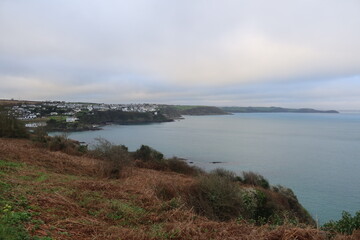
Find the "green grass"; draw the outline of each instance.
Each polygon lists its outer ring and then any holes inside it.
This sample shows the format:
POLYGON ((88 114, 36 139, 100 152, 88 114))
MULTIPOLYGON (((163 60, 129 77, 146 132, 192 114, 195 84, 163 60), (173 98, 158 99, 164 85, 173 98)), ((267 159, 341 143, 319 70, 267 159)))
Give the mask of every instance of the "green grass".
MULTIPOLYGON (((36 214, 29 211, 33 208, 29 204, 26 197, 22 195, 18 192, 16 187, 11 184, 12 183, 7 182, 6 177, 13 174, 20 168, 23 166, 22 164, 3 160, 0 160, 0 173, 2 177, 0 181, 0 240, 51 240, 51 237, 43 237, 31 236, 26 230, 25 225, 33 221, 32 218, 36 214)), ((36 222, 35 226, 39 227, 39 225, 44 223, 36 222)))
POLYGON ((95 205, 99 204, 100 202, 104 201, 104 199, 101 193, 96 191, 88 191, 81 193, 81 199, 79 200, 79 204, 81 207, 90 208, 95 205))
POLYGON ((123 225, 132 225, 136 224, 141 221, 144 216, 146 215, 147 211, 144 209, 140 207, 136 206, 132 204, 117 200, 110 200, 109 203, 110 209, 111 207, 112 212, 107 215, 107 217, 113 220, 121 220, 120 224, 123 225))
POLYGON ((45 173, 39 172, 39 173, 32 175, 20 176, 20 178, 27 181, 42 182, 43 182, 47 180, 49 176, 45 173))
POLYGON ((151 227, 150 232, 149 234, 151 238, 160 239, 173 239, 178 238, 178 236, 180 232, 179 230, 175 230, 171 232, 169 232, 164 229, 163 224, 153 224, 151 227))
POLYGON ((61 116, 53 116, 49 117, 49 121, 50 119, 61 122, 65 122, 67 117, 65 116, 59 115, 61 116))
POLYGON ((10 171, 13 171, 22 166, 24 166, 20 163, 13 162, 2 160, 0 160, 0 172, 6 173, 10 171))

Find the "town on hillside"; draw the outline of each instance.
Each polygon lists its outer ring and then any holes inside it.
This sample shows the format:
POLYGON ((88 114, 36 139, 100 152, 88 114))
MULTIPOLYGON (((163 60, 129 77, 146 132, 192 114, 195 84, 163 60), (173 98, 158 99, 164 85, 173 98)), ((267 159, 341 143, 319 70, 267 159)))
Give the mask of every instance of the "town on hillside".
POLYGON ((74 123, 79 120, 79 116, 92 115, 96 112, 116 111, 138 113, 152 113, 153 115, 157 115, 159 110, 159 105, 146 103, 142 104, 115 104, 93 103, 76 103, 61 101, 47 101, 43 102, 19 102, 19 104, 14 103, 7 108, 9 114, 20 120, 24 120, 28 122, 25 126, 30 127, 35 127, 44 126, 49 119, 61 120, 67 123, 74 123))

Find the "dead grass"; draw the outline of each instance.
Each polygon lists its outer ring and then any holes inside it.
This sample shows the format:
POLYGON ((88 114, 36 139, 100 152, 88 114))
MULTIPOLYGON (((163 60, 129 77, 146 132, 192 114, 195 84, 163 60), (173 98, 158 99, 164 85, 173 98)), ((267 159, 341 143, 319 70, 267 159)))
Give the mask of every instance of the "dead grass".
POLYGON ((93 176, 98 174, 99 169, 101 162, 95 159, 79 156, 72 156, 58 151, 56 152, 52 152, 46 149, 40 148, 35 146, 32 142, 27 140, 9 139, 0 138, 0 156, 4 159, 15 160, 15 161, 27 163, 31 165, 39 166, 50 169, 55 172, 59 173, 63 173, 79 175, 84 175, 93 176))
MULTIPOLYGON (((0 159, 25 163, 25 165, 17 170, 16 174, 6 174, 2 179, 18 187, 14 190, 27 198, 36 219, 43 223, 36 227, 34 223, 29 223, 27 228, 30 233, 44 236, 49 235, 54 239, 69 240, 86 240, 107 239, 111 240, 126 239, 132 240, 151 239, 197 239, 201 240, 218 239, 240 239, 253 240, 257 239, 276 240, 303 240, 307 239, 320 240, 326 240, 326 233, 312 228, 300 228, 289 225, 274 227, 266 225, 261 227, 241 222, 232 221, 228 222, 216 222, 196 214, 194 210, 187 207, 176 194, 177 189, 190 185, 195 181, 193 177, 175 173, 136 168, 125 178, 119 179, 104 179, 96 175, 99 167, 99 160, 85 157, 72 156, 59 152, 52 152, 36 147, 29 141, 24 140, 0 139, 0 159), (162 186, 169 191, 165 198, 159 197, 157 186, 162 186)), ((355 232, 353 236, 336 236, 336 239, 359 239, 355 232)))

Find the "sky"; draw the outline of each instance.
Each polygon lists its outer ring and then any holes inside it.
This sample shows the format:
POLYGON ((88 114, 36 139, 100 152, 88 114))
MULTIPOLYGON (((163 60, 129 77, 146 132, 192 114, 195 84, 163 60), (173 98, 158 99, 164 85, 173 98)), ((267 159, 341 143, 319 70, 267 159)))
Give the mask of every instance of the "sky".
POLYGON ((0 0, 0 99, 54 100, 117 103, 154 103, 227 106, 260 106, 309 107, 321 109, 360 109, 360 0, 271 0, 105 0, 0 0))

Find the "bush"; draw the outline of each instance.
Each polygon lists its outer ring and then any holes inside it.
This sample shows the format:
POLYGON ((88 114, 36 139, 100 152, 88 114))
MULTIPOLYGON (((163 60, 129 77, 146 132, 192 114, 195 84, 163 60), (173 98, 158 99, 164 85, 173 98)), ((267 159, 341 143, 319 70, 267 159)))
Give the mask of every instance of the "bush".
POLYGON ((224 221, 232 219, 237 217, 241 215, 243 203, 241 194, 239 190, 239 186, 228 178, 223 177, 213 174, 207 174, 199 177, 196 183, 191 186, 188 191, 187 197, 187 201, 190 206, 199 214, 203 215, 211 219, 216 220, 224 221))
POLYGON ((204 172, 203 171, 203 170, 195 166, 191 166, 184 160, 174 157, 173 158, 165 160, 165 163, 168 169, 171 171, 183 174, 190 175, 197 175, 204 172))
POLYGON ((242 192, 242 197, 244 205, 243 207, 247 211, 243 211, 243 215, 240 217, 254 221, 256 223, 261 224, 265 224, 273 213, 273 209, 271 208, 267 205, 268 201, 268 199, 266 195, 263 191, 257 189, 251 188, 247 189, 243 189, 242 192))
POLYGON ((328 232, 335 233, 348 234, 348 235, 352 234, 354 230, 356 230, 360 229, 360 211, 356 212, 357 213, 353 216, 349 213, 345 211, 342 213, 342 217, 340 220, 336 221, 331 221, 323 225, 323 230, 330 231, 328 232))
POLYGON ((47 135, 45 128, 39 127, 34 130, 34 131, 31 136, 31 139, 37 146, 46 148, 50 150, 51 151, 60 151, 68 154, 75 155, 82 155, 87 152, 87 145, 82 145, 77 141, 68 138, 68 135, 66 134, 57 135, 52 137, 47 135))
POLYGON ((67 135, 63 134, 62 135, 58 135, 53 137, 48 138, 47 143, 48 148, 52 151, 64 151, 67 149, 72 148, 71 144, 72 145, 73 143, 69 140, 67 135))
POLYGON ((182 191, 178 185, 175 184, 177 183, 172 183, 160 181, 154 187, 155 194, 161 199, 167 201, 177 197, 179 197, 179 196, 182 191))
POLYGON ((299 202, 296 196, 293 191, 289 188, 284 187, 280 185, 272 186, 271 189, 273 191, 266 191, 267 194, 272 196, 270 200, 272 205, 279 211, 286 212, 286 216, 288 221, 293 222, 298 222, 303 223, 314 226, 317 225, 315 221, 307 211, 299 202))
POLYGON ((160 161, 164 159, 164 155, 161 153, 150 147, 146 145, 142 145, 134 154, 135 159, 141 160, 146 162, 147 161, 160 161))
POLYGON ((34 129, 31 136, 31 140, 39 144, 40 145, 46 145, 47 142, 49 137, 48 136, 47 132, 45 128, 46 127, 38 127, 34 129))
POLYGON ((5 112, 1 112, 3 113, 0 113, 0 137, 19 138, 27 138, 29 135, 26 129, 24 124, 22 122, 11 116, 8 116, 5 112))
POLYGON ((248 184, 250 185, 264 187, 262 188, 268 189, 270 188, 270 184, 269 183, 264 177, 259 174, 252 172, 243 172, 243 182, 244 184, 248 184))
POLYGON ((103 160, 102 170, 104 175, 111 178, 119 178, 121 174, 123 174, 124 167, 130 166, 132 162, 130 155, 126 146, 122 145, 113 145, 108 141, 104 139, 98 138, 97 143, 94 147, 95 148, 87 153, 91 156, 103 160))
POLYGON ((163 171, 169 170, 166 162, 165 161, 163 154, 152 148, 148 146, 144 145, 142 145, 134 154, 133 152, 133 157, 137 160, 136 162, 136 166, 138 167, 151 169, 163 171))
POLYGON ((217 176, 226 178, 232 181, 240 181, 239 179, 243 180, 233 172, 222 168, 218 168, 213 170, 209 173, 217 176))

